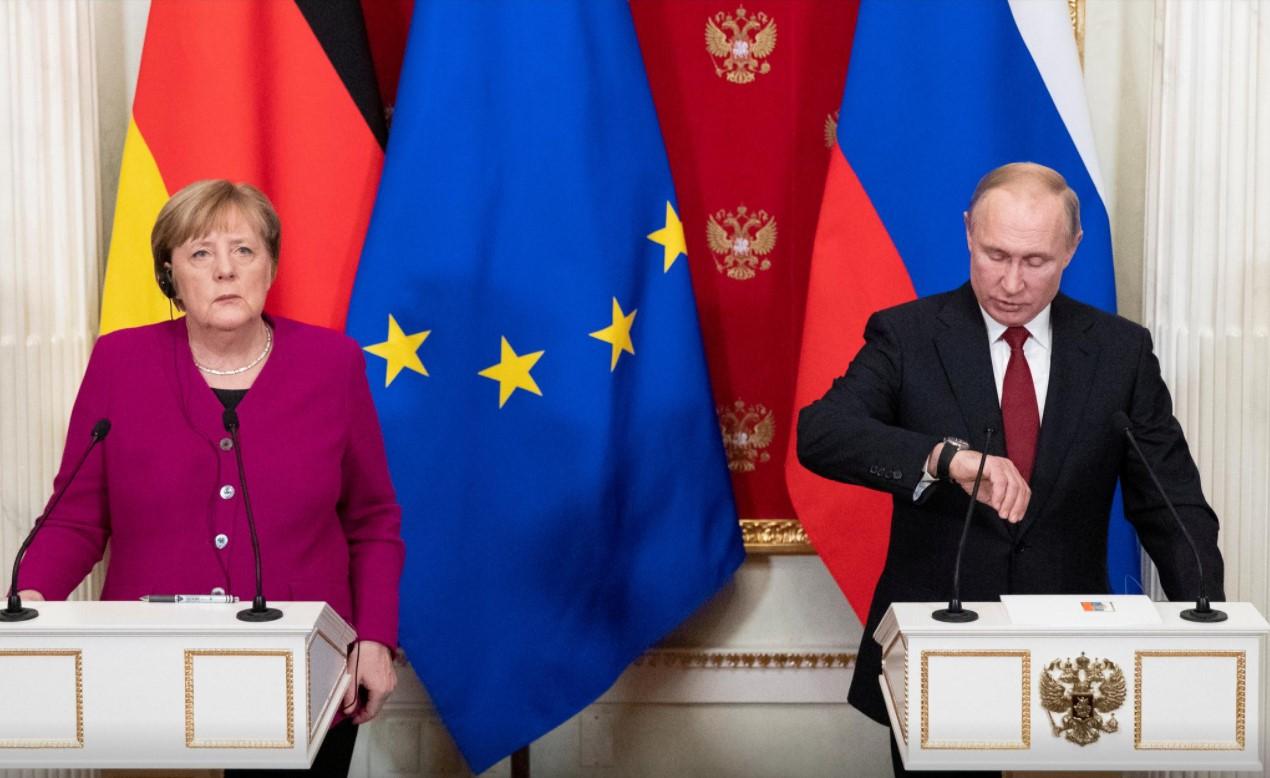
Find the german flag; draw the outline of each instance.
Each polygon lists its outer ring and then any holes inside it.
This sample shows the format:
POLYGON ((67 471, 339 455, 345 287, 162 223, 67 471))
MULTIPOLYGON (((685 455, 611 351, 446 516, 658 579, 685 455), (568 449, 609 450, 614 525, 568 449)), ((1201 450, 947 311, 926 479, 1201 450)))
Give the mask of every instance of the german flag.
POLYGON ((131 120, 126 138, 102 304, 101 333, 168 318, 170 307, 154 281, 148 236, 159 210, 170 195, 193 181, 212 177, 249 182, 261 188, 274 201, 284 226, 279 275, 267 302, 270 312, 341 330, 383 162, 387 130, 381 84, 395 91, 412 2, 366 3, 366 16, 359 0, 219 0, 215 2, 154 2, 149 15, 131 120), (375 34, 374 58, 368 28, 375 34))

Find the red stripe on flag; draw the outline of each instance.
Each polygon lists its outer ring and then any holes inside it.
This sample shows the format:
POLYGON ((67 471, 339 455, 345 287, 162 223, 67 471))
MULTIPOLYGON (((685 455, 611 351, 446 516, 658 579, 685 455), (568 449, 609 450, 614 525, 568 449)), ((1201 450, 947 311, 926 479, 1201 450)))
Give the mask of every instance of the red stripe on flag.
MULTIPOLYGON (((813 251, 795 399, 796 412, 823 395, 863 345, 863 333, 867 319, 874 311, 916 298, 913 285, 897 251, 868 196, 838 147, 831 157, 813 251)), ((890 497, 884 493, 832 481, 811 473, 798 463, 792 438, 786 458, 786 480, 796 512, 819 554, 863 622, 885 557, 889 534, 890 497)))
POLYGON ((150 148, 169 193, 203 178, 224 178, 256 184, 273 200, 283 224, 280 273, 268 300, 271 312, 341 329, 382 166, 383 152, 295 3, 229 0, 215 3, 154 3, 150 12, 133 115, 150 148))

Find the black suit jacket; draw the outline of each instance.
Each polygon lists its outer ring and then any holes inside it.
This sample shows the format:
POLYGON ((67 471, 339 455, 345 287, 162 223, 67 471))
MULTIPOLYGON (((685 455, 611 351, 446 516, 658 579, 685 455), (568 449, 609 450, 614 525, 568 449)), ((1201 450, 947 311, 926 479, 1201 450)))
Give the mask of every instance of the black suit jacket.
MULTIPOLYGON (((1127 413, 1141 444, 1200 549, 1211 600, 1222 599, 1223 562, 1217 545, 1218 521, 1201 492, 1199 475, 1176 418, 1147 329, 1059 294, 1050 309, 1053 335, 1049 384, 1031 485, 1032 497, 1024 520, 1013 527, 979 504, 973 516, 961 571, 962 601, 992 601, 1004 593, 1097 593, 1110 591, 1106 565, 1107 527, 1117 479, 1121 479, 1127 516, 1159 570, 1166 594, 1172 599, 1194 599, 1198 580, 1192 553, 1150 482, 1150 477, 1110 419, 1117 410, 1127 413)), ((913 496, 929 452, 944 436, 957 436, 981 451, 988 427, 996 430, 988 453, 1004 456, 1003 425, 993 374, 987 330, 970 285, 873 314, 867 324, 864 347, 824 397, 800 411, 797 450, 803 466, 825 477, 893 493, 890 545, 869 613, 848 700, 876 721, 887 722, 878 682, 881 652, 872 635, 891 601, 946 601, 950 596, 955 555, 969 496, 956 484, 931 484, 916 503, 913 496)))

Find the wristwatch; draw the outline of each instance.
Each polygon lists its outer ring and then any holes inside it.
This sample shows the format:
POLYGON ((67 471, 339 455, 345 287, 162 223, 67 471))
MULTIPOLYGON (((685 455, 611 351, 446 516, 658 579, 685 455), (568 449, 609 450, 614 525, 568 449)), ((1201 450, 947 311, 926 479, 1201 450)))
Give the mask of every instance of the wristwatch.
POLYGON ((943 446, 937 461, 936 478, 942 481, 950 480, 950 463, 957 452, 969 449, 969 442, 955 437, 944 437, 943 446))

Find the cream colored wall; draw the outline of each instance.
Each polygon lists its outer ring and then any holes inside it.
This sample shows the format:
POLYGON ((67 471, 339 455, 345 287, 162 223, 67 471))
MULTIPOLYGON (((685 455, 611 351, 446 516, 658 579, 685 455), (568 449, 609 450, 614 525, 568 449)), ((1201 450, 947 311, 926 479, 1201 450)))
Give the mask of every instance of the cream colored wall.
POLYGON ((1156 8, 1150 0, 1093 1, 1086 4, 1085 53, 1084 71, 1096 144, 1106 181, 1106 205, 1112 228, 1119 313, 1135 321, 1142 322, 1142 296, 1147 130, 1150 111, 1154 13, 1156 8))
POLYGON ((97 43, 95 48, 98 77, 98 101, 100 132, 99 190, 101 194, 103 231, 108 241, 113 218, 124 140, 128 126, 149 6, 149 0, 90 0, 97 43))
MULTIPOLYGON (((745 655, 838 655, 853 652, 861 637, 859 624, 816 557, 756 557, 747 561, 733 583, 710 604, 666 640, 661 650, 687 652, 689 661, 633 669, 600 701, 534 744, 531 755, 535 775, 568 776, 718 775, 741 776, 872 776, 888 774, 886 732, 850 709, 843 702, 850 666, 746 665, 745 655)), ((1151 263, 1145 253, 1147 225, 1160 220, 1160 212, 1148 213, 1148 140, 1157 121, 1151 105, 1158 100, 1159 14, 1177 0, 1092 0, 1087 4, 1085 66, 1092 119, 1103 171, 1116 251, 1120 311, 1139 322, 1144 318, 1143 287, 1151 263)), ((148 2, 91 0, 98 136, 95 177, 89 185, 99 201, 91 228, 108 236, 121 151, 140 53, 148 2)), ((428 705, 422 688, 408 678, 380 721, 364 730, 355 756, 355 775, 463 775, 461 762, 428 705)), ((83 354, 38 411, 57 449, 83 354)), ((18 501, 5 494, 0 558, 9 558, 17 529, 41 499, 31 489, 18 501)), ((26 476, 28 483, 49 483, 58 451, 44 451, 26 476)), ((105 251, 87 250, 82 260, 96 279, 105 251)), ((19 336, 9 321, 0 317, 0 346, 19 336)), ((79 301, 79 320, 95 318, 96 299, 79 301)), ((1229 575, 1248 575, 1238 569, 1258 561, 1235 557, 1229 575)), ((3 449, 8 473, 21 452, 3 449)), ((507 775, 506 762, 492 769, 490 775, 507 775)), ((1184 365, 1170 377, 1186 382, 1184 365)), ((1187 425, 1212 423, 1193 415, 1187 425)), ((1200 455, 1211 460, 1212 448, 1206 445, 1200 455)))

